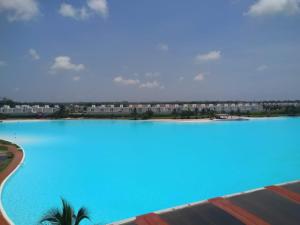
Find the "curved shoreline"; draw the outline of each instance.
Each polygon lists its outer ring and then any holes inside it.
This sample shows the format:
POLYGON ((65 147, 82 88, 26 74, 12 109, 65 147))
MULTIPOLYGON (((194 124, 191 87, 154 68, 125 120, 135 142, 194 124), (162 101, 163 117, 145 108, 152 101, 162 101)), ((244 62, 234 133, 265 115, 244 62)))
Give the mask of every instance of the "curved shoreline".
POLYGON ((17 147, 10 145, 8 145, 9 151, 12 152, 13 152, 14 156, 12 160, 5 169, 5 170, 2 171, 0 175, 0 224, 6 225, 6 224, 10 225, 9 224, 13 225, 14 224, 8 216, 5 211, 2 202, 2 192, 5 185, 8 180, 18 169, 22 164, 25 158, 25 153, 22 147, 21 148, 19 144, 19 150, 17 147))
MULTIPOLYGON (((50 119, 32 119, 16 118, 14 119, 2 119, 1 121, 4 123, 26 122, 41 122, 54 121, 58 121, 87 120, 87 121, 91 120, 106 121, 110 120, 117 121, 128 121, 145 122, 149 121, 150 122, 168 122, 189 123, 200 123, 213 122, 218 121, 216 120, 212 120, 208 118, 204 118, 194 119, 196 118, 190 119, 184 119, 176 118, 178 119, 170 118, 152 118, 143 120, 141 119, 135 120, 128 118, 76 118, 70 118, 50 119)), ((266 120, 273 119, 292 118, 296 118, 300 117, 300 116, 287 116, 283 115, 281 116, 274 116, 266 117, 268 116, 258 117, 252 117, 242 116, 240 117, 246 119, 251 120, 266 120)), ((226 119, 222 120, 218 120, 219 121, 226 121, 226 119)))

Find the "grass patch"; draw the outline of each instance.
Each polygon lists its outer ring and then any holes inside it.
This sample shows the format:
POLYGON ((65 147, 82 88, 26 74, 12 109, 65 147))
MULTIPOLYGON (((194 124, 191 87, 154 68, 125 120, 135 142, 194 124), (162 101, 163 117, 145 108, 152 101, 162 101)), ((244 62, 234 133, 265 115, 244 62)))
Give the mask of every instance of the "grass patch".
POLYGON ((6 158, 1 160, 0 163, 0 172, 2 172, 9 164, 12 160, 14 156, 14 154, 13 153, 8 151, 8 145, 13 146, 15 146, 18 150, 19 148, 19 146, 8 141, 2 140, 0 140, 0 152, 2 152, 8 157, 6 158))
POLYGON ((12 160, 14 156, 14 154, 10 152, 7 152, 6 154, 7 158, 3 160, 0 161, 0 172, 4 170, 9 164, 12 160))
POLYGON ((0 140, 0 144, 7 145, 11 145, 12 143, 8 141, 2 140, 0 140))
POLYGON ((0 172, 2 172, 9 164, 12 160, 12 158, 9 158, 5 159, 6 160, 0 162, 0 172))
POLYGON ((0 146, 0 151, 7 151, 8 149, 8 147, 6 146, 0 146))
POLYGON ((19 149, 21 148, 18 146, 18 145, 8 141, 2 140, 0 138, 0 145, 10 145, 15 147, 19 149))

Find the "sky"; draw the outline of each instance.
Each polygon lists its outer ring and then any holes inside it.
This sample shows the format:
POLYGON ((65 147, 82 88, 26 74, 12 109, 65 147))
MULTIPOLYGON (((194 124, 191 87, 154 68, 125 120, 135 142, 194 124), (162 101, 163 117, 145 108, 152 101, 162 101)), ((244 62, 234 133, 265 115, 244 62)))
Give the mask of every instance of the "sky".
POLYGON ((49 1, 35 0, 0 0, 0 97, 6 97, 21 101, 50 101, 54 102, 73 101, 193 101, 216 100, 295 100, 300 98, 300 0, 167 0, 53 0, 49 1))

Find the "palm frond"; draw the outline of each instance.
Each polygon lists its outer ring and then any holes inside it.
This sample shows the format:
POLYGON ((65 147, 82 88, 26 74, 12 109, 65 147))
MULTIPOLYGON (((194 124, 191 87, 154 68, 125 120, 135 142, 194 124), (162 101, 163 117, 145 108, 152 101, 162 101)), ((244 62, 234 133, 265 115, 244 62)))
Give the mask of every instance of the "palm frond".
POLYGON ((74 214, 74 210, 70 204, 65 200, 62 197, 61 201, 62 200, 63 207, 62 214, 62 225, 72 225, 73 223, 74 214))
POLYGON ((61 212, 57 209, 51 209, 53 210, 49 210, 43 217, 40 221, 41 225, 42 224, 46 222, 50 223, 54 225, 56 224, 60 224, 61 216, 61 212))
POLYGON ((75 221, 74 225, 79 225, 79 224, 82 220, 86 219, 90 220, 88 211, 85 207, 81 207, 83 208, 80 208, 76 216, 75 217, 75 221))
POLYGON ((79 225, 82 220, 86 219, 90 220, 88 211, 85 207, 80 208, 76 215, 75 215, 73 207, 68 203, 65 199, 61 198, 62 204, 62 209, 57 209, 55 208, 49 211, 44 215, 40 221, 41 224, 48 223, 46 224, 59 225, 79 225))

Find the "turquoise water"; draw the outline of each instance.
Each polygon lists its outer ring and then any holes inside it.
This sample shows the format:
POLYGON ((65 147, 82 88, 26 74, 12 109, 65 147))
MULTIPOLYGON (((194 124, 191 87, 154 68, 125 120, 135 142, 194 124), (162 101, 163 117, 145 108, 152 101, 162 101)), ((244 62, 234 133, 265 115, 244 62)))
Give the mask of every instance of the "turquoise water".
POLYGON ((60 196, 64 197, 76 207, 85 206, 89 209, 94 223, 106 223, 145 213, 227 194, 243 191, 277 183, 300 179, 300 118, 277 118, 235 122, 188 123, 168 122, 97 120, 52 121, 32 122, 18 122, 0 123, 0 138, 6 138, 21 144, 26 152, 25 162, 13 177, 5 185, 2 197, 3 204, 10 218, 18 225, 26 225, 35 224, 48 209, 54 206, 60 206, 60 196))

